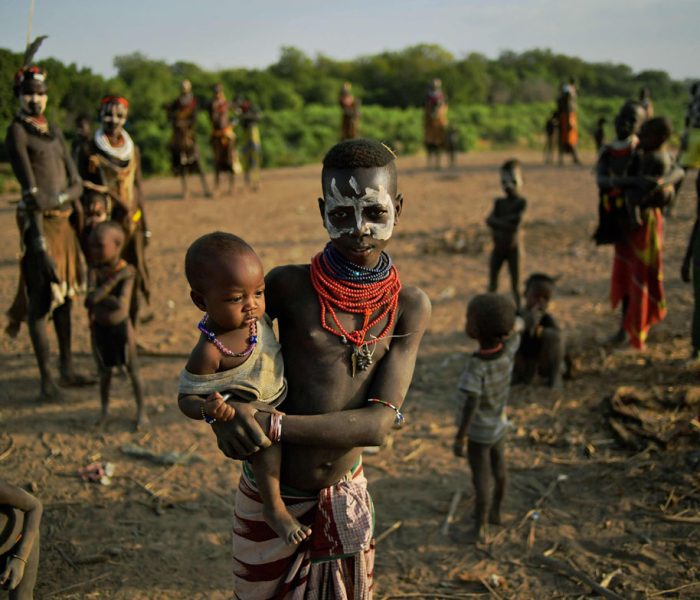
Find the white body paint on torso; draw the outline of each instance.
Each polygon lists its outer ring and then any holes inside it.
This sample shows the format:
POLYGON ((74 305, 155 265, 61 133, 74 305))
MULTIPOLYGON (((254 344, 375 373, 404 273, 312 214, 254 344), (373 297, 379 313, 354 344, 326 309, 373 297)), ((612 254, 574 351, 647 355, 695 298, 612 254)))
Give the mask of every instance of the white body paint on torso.
POLYGON ((338 189, 335 178, 331 180, 330 193, 325 196, 325 210, 324 223, 330 237, 335 240, 344 234, 352 234, 353 229, 347 228, 338 229, 328 221, 328 212, 340 206, 347 207, 354 212, 357 229, 361 231, 365 230, 373 239, 386 240, 391 237, 395 221, 395 211, 391 196, 382 185, 379 189, 365 188, 364 195, 360 196, 361 191, 354 177, 350 177, 349 184, 359 197, 346 197, 338 189), (364 223, 362 215, 364 208, 377 206, 386 210, 388 214, 387 222, 382 224, 372 223, 364 223))

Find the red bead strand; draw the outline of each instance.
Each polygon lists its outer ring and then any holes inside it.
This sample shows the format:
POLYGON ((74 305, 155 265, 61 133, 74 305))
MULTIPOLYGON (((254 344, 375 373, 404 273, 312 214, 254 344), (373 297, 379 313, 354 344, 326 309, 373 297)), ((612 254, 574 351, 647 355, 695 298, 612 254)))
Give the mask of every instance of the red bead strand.
POLYGON ((373 283, 356 283, 333 278, 325 272, 331 268, 323 259, 323 254, 319 253, 312 259, 310 271, 312 283, 319 299, 321 314, 321 323, 324 329, 356 346, 375 344, 386 335, 393 325, 398 305, 398 299, 401 285, 396 268, 392 266, 388 276, 384 281, 373 283), (344 312, 365 315, 362 328, 349 332, 339 322, 334 307, 344 312), (368 341, 364 341, 368 331, 388 315, 388 320, 380 334, 368 341), (329 314, 335 328, 326 320, 329 314), (378 314, 371 320, 373 313, 378 314))

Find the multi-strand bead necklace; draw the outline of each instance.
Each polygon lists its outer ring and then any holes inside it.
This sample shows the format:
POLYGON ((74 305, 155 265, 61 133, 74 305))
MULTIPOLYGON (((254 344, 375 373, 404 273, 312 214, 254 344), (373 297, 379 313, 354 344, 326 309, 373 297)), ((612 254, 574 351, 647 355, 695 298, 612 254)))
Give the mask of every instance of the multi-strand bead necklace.
POLYGON ((393 325, 398 305, 398 299, 401 286, 397 271, 387 253, 382 253, 378 265, 374 268, 363 267, 346 260, 330 242, 324 250, 313 258, 311 264, 311 279, 319 300, 321 313, 321 324, 324 329, 339 337, 344 344, 352 344, 353 348, 351 359, 353 377, 357 369, 366 370, 372 363, 373 350, 369 348, 386 336, 393 325), (362 327, 352 331, 347 331, 340 322, 335 311, 337 309, 347 313, 361 314, 364 318, 362 327), (372 327, 381 322, 386 317, 387 321, 379 335, 366 339, 367 333, 372 327))
POLYGON ((253 352, 257 344, 257 321, 250 321, 248 344, 246 348, 243 352, 234 352, 227 348, 216 336, 214 332, 206 328, 206 324, 208 319, 208 314, 205 313, 204 317, 202 319, 198 324, 198 328, 207 339, 211 343, 225 356, 234 357, 247 357, 253 352))

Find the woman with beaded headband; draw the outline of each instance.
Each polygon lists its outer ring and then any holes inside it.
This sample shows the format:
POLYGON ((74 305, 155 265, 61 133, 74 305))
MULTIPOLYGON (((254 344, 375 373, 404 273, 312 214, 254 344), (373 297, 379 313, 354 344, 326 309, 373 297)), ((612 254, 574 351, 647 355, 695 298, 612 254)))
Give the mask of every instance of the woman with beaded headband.
MULTIPOLYGON (((82 183, 60 130, 48 122, 44 114, 47 102, 46 71, 28 63, 15 75, 14 89, 21 107, 7 130, 6 145, 13 171, 21 187, 22 197, 16 209, 22 247, 20 292, 8 314, 10 320, 6 332, 15 336, 25 315, 41 378, 41 400, 58 400, 62 398, 49 367, 49 347, 46 322, 52 317, 58 341, 60 361, 60 384, 65 385, 78 385, 86 383, 85 379, 74 374, 71 353, 71 315, 72 299, 84 286, 85 270, 77 236, 69 220, 72 214, 81 209, 78 200, 82 191, 82 183)), ((36 50, 36 41, 29 50, 36 50)))
POLYGON ((146 224, 144 200, 141 184, 140 151, 124 128, 128 115, 129 102, 124 97, 113 95, 102 97, 99 114, 101 125, 93 135, 88 160, 78 160, 82 164, 87 165, 87 171, 81 174, 85 182, 85 187, 106 194, 109 199, 108 213, 112 219, 120 223, 125 231, 125 240, 121 256, 136 269, 136 278, 131 302, 130 313, 132 324, 136 325, 139 305, 138 300, 139 291, 148 302, 150 295, 150 281, 145 254, 145 250, 150 234, 146 224))
POLYGON ((275 441, 283 443, 281 477, 283 498, 299 522, 311 525, 311 536, 294 547, 273 542, 265 525, 255 482, 244 474, 239 482, 233 532, 235 589, 237 597, 253 600, 260 598, 309 597, 363 599, 372 598, 374 548, 372 538, 372 507, 363 473, 361 457, 363 446, 380 446, 392 427, 402 425, 401 407, 411 380, 419 345, 430 318, 430 301, 418 287, 401 284, 396 268, 385 249, 402 212, 403 198, 397 191, 395 157, 389 149, 375 140, 357 139, 338 143, 325 156, 322 173, 323 197, 318 200, 322 221, 330 239, 326 247, 313 258, 311 264, 281 266, 272 270, 264 280, 267 315, 277 320, 288 389, 283 415, 273 420, 269 412, 256 411, 249 405, 233 402, 234 420, 212 424, 220 449, 229 457, 242 459, 275 441))

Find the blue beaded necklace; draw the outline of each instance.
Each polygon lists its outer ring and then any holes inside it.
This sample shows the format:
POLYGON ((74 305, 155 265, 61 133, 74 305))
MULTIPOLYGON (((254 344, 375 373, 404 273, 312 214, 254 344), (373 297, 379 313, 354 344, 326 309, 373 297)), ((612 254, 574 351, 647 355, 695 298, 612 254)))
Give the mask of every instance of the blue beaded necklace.
POLYGON ((372 268, 357 265, 348 260, 329 242, 325 247, 322 255, 324 260, 320 263, 326 275, 343 281, 347 281, 355 283, 373 283, 384 281, 389 275, 393 265, 391 257, 385 252, 381 253, 378 265, 372 268))

